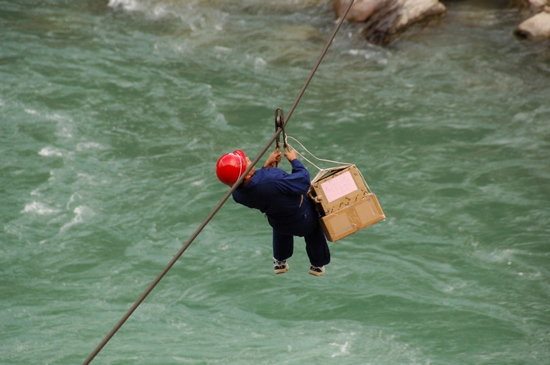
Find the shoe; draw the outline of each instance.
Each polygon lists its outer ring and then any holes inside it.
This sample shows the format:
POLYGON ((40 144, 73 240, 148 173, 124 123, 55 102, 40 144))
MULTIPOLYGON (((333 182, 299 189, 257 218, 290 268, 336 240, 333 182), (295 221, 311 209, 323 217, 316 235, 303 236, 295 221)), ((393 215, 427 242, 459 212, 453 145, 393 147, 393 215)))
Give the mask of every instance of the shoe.
POLYGON ((319 266, 315 266, 311 265, 309 270, 309 274, 316 276, 323 276, 325 272, 325 267, 323 266, 317 267, 319 266))
POLYGON ((286 273, 289 269, 289 264, 285 261, 287 260, 276 260, 274 257, 273 261, 274 269, 275 274, 281 274, 286 273))

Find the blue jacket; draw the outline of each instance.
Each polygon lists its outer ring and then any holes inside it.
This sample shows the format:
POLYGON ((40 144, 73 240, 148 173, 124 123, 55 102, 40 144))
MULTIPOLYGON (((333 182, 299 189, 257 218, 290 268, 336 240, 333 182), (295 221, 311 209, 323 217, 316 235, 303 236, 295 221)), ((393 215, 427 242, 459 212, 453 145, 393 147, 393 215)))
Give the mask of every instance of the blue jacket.
POLYGON ((232 196, 235 201, 250 208, 257 209, 267 215, 270 224, 275 228, 280 225, 292 224, 302 219, 305 213, 311 210, 312 205, 307 196, 307 192, 310 186, 310 176, 308 171, 298 159, 292 160, 292 173, 290 174, 279 168, 263 168, 256 170, 252 178, 246 186, 240 187, 233 192, 232 196))

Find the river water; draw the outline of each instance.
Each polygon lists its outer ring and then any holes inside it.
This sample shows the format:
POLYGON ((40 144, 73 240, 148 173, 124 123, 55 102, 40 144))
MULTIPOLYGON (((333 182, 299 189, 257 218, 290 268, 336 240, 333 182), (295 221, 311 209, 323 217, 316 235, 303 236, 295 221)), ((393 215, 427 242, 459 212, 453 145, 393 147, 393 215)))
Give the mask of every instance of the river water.
MULTIPOLYGON (((309 275, 303 240, 298 238, 289 273, 274 276, 271 261, 271 232, 263 215, 228 201, 149 296, 92 362, 103 364, 549 364, 550 355, 550 44, 517 40, 512 33, 522 14, 495 1, 447 1, 448 15, 438 26, 408 34, 389 47, 375 47, 361 40, 358 26, 344 25, 291 118, 286 130, 317 157, 356 164, 379 199, 388 219, 330 245, 334 257, 323 278, 309 275)), ((5 364, 81 364, 179 250, 228 191, 213 174, 219 155, 240 148, 255 157, 273 134, 274 108, 289 110, 335 25, 330 1, 197 0, 193 1, 147 0, 0 0, 0 203, 1 225, 0 363, 5 364)), ((313 176, 317 169, 305 162, 313 176)))

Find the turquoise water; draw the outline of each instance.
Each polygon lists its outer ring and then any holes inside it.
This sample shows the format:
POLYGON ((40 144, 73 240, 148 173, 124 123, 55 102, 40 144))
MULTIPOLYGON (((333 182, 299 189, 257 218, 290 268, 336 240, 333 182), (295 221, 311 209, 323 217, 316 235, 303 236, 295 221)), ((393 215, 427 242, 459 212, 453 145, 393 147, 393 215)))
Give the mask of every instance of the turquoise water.
MULTIPOLYGON (((299 238, 287 275, 272 274, 270 230, 263 215, 228 201, 156 288, 92 362, 99 364, 549 364, 550 356, 550 44, 517 41, 511 33, 522 17, 502 1, 449 1, 447 16, 439 26, 406 36, 386 49, 366 44, 358 35, 359 26, 344 25, 288 124, 287 132, 319 157, 356 164, 381 202, 388 219, 331 245, 333 260, 323 278, 310 276, 303 241, 299 238)), ((28 1, 0 0, 0 200, 1 228, 0 360, 1 364, 76 364, 84 361, 193 233, 228 190, 214 176, 214 165, 220 154, 240 148, 255 156, 272 136, 275 107, 290 108, 335 25, 330 1, 191 1, 145 0, 28 1)), ((306 163, 313 176, 316 168, 306 163)))

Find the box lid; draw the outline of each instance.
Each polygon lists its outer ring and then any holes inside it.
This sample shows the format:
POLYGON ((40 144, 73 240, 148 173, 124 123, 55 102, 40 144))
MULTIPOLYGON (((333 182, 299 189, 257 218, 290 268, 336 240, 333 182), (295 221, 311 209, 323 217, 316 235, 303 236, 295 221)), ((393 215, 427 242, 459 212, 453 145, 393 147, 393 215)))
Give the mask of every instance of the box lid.
POLYGON ((355 165, 346 165, 320 171, 318 175, 312 180, 309 196, 322 207, 323 213, 328 214, 341 209, 359 200, 370 192, 368 185, 355 165))

